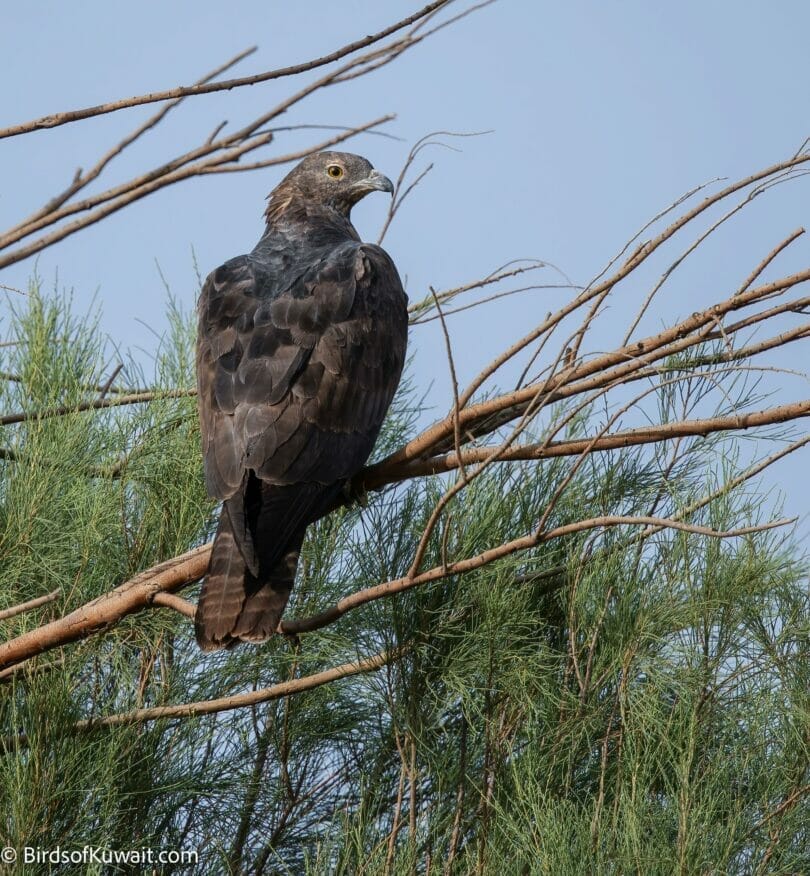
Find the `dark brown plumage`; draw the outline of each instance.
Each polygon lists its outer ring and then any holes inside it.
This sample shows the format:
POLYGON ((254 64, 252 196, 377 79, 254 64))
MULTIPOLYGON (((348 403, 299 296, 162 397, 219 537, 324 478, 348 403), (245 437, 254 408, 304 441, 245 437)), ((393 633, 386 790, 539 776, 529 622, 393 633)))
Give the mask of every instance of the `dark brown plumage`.
POLYGON ((245 641, 262 642, 274 634, 289 596, 306 527, 329 508, 345 484, 367 461, 401 376, 407 339, 407 300, 393 261, 379 246, 362 243, 350 221, 351 207, 372 190, 392 192, 392 184, 362 157, 328 151, 307 157, 272 191, 266 213, 267 230, 251 253, 228 261, 207 277, 199 300, 197 375, 206 485, 211 496, 224 502, 195 621, 197 641, 207 651, 245 641))

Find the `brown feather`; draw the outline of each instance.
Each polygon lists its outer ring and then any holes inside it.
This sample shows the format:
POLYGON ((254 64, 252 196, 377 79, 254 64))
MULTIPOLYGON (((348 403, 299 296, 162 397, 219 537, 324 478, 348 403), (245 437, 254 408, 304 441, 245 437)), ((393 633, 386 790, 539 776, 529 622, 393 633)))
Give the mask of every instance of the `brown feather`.
POLYGON ((297 560, 307 525, 319 517, 368 458, 401 376, 407 338, 407 300, 394 264, 380 247, 362 243, 349 220, 350 207, 365 194, 374 169, 365 159, 342 153, 324 153, 304 159, 271 194, 266 212, 267 230, 251 254, 227 261, 209 276, 200 295, 197 357, 198 397, 206 480, 209 493, 225 503, 196 617, 197 638, 203 648, 229 647, 240 640, 262 641, 274 634, 292 588, 297 560), (345 171, 338 182, 325 172, 336 163, 345 171))

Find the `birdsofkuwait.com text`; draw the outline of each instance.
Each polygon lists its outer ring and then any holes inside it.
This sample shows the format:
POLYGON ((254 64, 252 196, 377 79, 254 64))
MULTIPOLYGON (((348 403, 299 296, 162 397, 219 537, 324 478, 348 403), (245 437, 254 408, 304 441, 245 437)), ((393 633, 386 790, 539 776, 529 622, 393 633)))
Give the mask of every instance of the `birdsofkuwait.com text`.
POLYGON ((198 860, 197 850, 154 849, 147 847, 123 850, 118 850, 86 845, 80 848, 68 848, 60 846, 50 849, 35 847, 23 847, 19 860, 25 864, 89 864, 93 863, 133 865, 186 864, 196 864, 198 860))

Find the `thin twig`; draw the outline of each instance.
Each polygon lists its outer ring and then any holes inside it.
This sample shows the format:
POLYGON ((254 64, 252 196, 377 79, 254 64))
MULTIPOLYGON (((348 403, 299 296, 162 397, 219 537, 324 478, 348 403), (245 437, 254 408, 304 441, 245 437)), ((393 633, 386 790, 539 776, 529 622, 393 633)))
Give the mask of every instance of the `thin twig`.
MULTIPOLYGON (((567 284, 533 284, 535 285, 524 286, 493 294, 461 306, 444 310, 444 316, 446 317, 470 310, 489 303, 527 291, 570 289, 578 290, 582 287, 567 284)), ((419 316, 410 319, 410 325, 421 325, 439 319, 438 315, 431 316, 419 316)))
POLYGON ((20 412, 0 416, 0 425, 9 425, 32 420, 38 420, 60 416, 64 416, 87 411, 147 402, 164 399, 183 398, 196 395, 197 389, 179 389, 171 390, 148 391, 119 396, 115 398, 100 398, 76 404, 42 409, 38 411, 20 412))
POLYGON ((104 399, 109 391, 113 383, 118 375, 124 367, 123 363, 119 363, 113 371, 107 381, 101 386, 99 393, 99 398, 104 399))
POLYGON ((19 295, 27 297, 29 294, 15 287, 0 283, 0 289, 6 291, 13 292, 19 295))
POLYGON ((377 33, 352 42, 333 52, 314 60, 249 76, 219 82, 178 87, 105 103, 91 107, 47 115, 27 122, 0 129, 0 139, 16 136, 30 132, 59 126, 100 115, 150 103, 210 93, 253 85, 279 78, 295 76, 329 64, 380 41, 448 4, 451 0, 437 0, 422 9, 377 33))
POLYGON ((757 266, 743 283, 738 292, 745 292, 757 279, 768 266, 779 254, 799 237, 805 233, 804 227, 800 227, 795 230, 772 250, 757 266))
MULTIPOLYGON (((143 708, 99 718, 77 721, 72 728, 75 732, 94 731, 103 728, 177 718, 197 717, 251 706, 304 692, 334 681, 377 670, 399 656, 399 652, 382 651, 366 658, 349 662, 311 675, 295 678, 264 688, 240 694, 183 704, 143 708)), ((25 745, 26 741, 24 736, 15 738, 17 744, 25 745)))
POLYGON ((361 133, 373 133, 372 129, 395 119, 395 115, 387 114, 369 122, 353 127, 345 127, 341 133, 304 149, 265 160, 251 163, 227 164, 212 165, 200 170, 200 175, 249 171, 281 165, 297 161, 314 153, 328 149, 345 141, 361 133))
POLYGON ((8 619, 33 610, 49 603, 56 601, 61 596, 61 590, 57 589, 48 594, 34 598, 25 602, 12 607, 0 610, 0 621, 8 619))
MULTIPOLYGON (((546 267, 544 262, 535 263, 506 271, 498 271, 483 278, 436 294, 440 302, 444 303, 460 294, 473 290, 531 271, 546 267)), ((433 293, 420 301, 408 306, 408 314, 418 314, 431 308, 434 303, 433 293)))
MULTIPOLYGON (((167 114, 184 100, 184 96, 179 96, 163 107, 103 155, 87 173, 77 172, 68 188, 54 197, 33 214, 10 230, 23 228, 52 213, 90 183, 99 177, 109 163, 145 133, 157 126, 167 114)), ((202 85, 211 81, 256 51, 256 47, 251 47, 238 54, 203 77, 195 85, 202 85)))
POLYGON ((459 469, 462 480, 466 482, 466 474, 461 456, 461 438, 460 431, 458 381, 454 361, 451 342, 441 305, 434 289, 430 287, 434 299, 437 312, 439 316, 444 337, 449 368, 453 391, 453 410, 455 447, 459 464, 459 469))

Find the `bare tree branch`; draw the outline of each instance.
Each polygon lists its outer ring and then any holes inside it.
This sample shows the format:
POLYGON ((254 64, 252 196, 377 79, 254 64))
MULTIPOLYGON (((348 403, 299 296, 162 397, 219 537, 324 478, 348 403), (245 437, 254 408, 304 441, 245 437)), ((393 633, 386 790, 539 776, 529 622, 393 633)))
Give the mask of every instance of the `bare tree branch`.
POLYGON ((55 590, 48 594, 32 599, 20 604, 6 609, 0 610, 0 621, 5 620, 30 611, 57 600, 61 594, 61 590, 55 590))
MULTIPOLYGON (((129 712, 76 722, 72 729, 77 732, 93 731, 108 727, 176 718, 197 717, 255 705, 301 693, 338 680, 377 670, 399 656, 401 652, 381 651, 371 656, 342 664, 333 668, 306 676, 295 678, 264 688, 244 693, 207 700, 175 705, 136 709, 129 712)), ((3 740, 5 748, 27 745, 27 740, 23 735, 10 740, 3 740)))
MULTIPOLYGON (((333 55, 335 60, 381 40, 409 25, 413 25, 406 34, 383 46, 351 59, 295 92, 239 130, 220 136, 221 125, 199 146, 133 179, 78 201, 70 200, 90 180, 100 175, 109 162, 143 133, 161 121, 173 104, 142 125, 99 159, 87 176, 77 173, 71 186, 26 220, 0 235, 0 250, 7 250, 25 238, 37 235, 34 239, 0 255, 0 268, 16 263, 99 221, 142 198, 170 185, 198 176, 242 170, 241 159, 248 154, 271 143, 276 133, 265 126, 313 93, 356 76, 365 75, 380 66, 389 63, 433 34, 479 7, 474 6, 428 30, 421 31, 420 27, 451 0, 440 0, 373 37, 367 37, 333 55), (77 214, 84 214, 71 221, 66 221, 77 214), (44 230, 54 225, 59 226, 50 231, 44 230)), ((339 135, 301 152, 252 163, 246 169, 255 169, 283 163, 345 140, 388 120, 390 115, 376 121, 348 129, 339 135)), ((220 82, 203 84, 137 99, 134 104, 109 105, 112 109, 92 108, 89 114, 161 99, 179 100, 198 89, 220 90, 229 84, 220 82)), ((329 61, 319 60, 297 68, 287 68, 283 76, 320 66, 329 61)), ((56 123, 61 124, 86 116, 62 114, 56 123)), ((6 129, 18 133, 35 129, 40 120, 35 120, 28 128, 6 129)))
POLYGON ((150 603, 159 591, 164 590, 170 592, 198 579, 205 573, 210 555, 210 545, 204 545, 158 565, 136 576, 112 591, 97 598, 60 619, 41 626, 0 645, 0 668, 8 667, 36 654, 83 638, 110 627, 129 614, 141 610, 150 603))
MULTIPOLYGON (((587 450, 597 452, 668 441, 676 437, 703 436, 716 432, 745 429, 787 422, 810 416, 810 399, 760 411, 694 420, 688 420, 622 431, 597 437, 512 446, 502 452, 498 461, 535 460, 578 455, 587 450)), ((370 491, 391 483, 455 470, 460 464, 469 465, 487 460, 496 448, 488 446, 461 451, 460 457, 455 451, 436 457, 393 465, 381 462, 357 476, 363 478, 363 486, 370 491)))
POLYGON ((768 266, 778 255, 798 238, 805 233, 804 227, 799 227, 781 242, 760 262, 744 282, 738 291, 742 293, 746 291, 757 279, 768 266))
POLYGON ((355 592, 337 602, 330 608, 307 619, 283 621, 279 629, 289 636, 320 629, 333 623, 349 611, 373 601, 406 591, 414 587, 475 570, 518 552, 522 552, 543 543, 591 529, 609 528, 628 525, 667 528, 719 539, 733 538, 788 525, 796 519, 782 519, 757 526, 746 527, 725 531, 714 530, 708 527, 693 525, 672 519, 641 516, 605 515, 567 524, 545 531, 540 531, 506 542, 477 555, 445 565, 435 567, 415 576, 396 579, 355 592))
POLYGON ((9 425, 34 420, 39 420, 59 416, 64 416, 85 411, 142 403, 163 399, 182 398, 196 395, 196 389, 178 389, 176 390, 160 390, 139 392, 126 395, 120 395, 114 398, 99 398, 78 404, 73 406, 67 405, 27 412, 20 412, 0 416, 0 425, 9 425))
MULTIPOLYGON (((169 112, 184 100, 184 96, 179 96, 163 107, 103 155, 89 171, 85 172, 78 171, 68 188, 51 199, 44 206, 10 230, 13 231, 30 225, 52 213, 101 174, 109 163, 129 146, 144 134, 159 124, 169 112)), ((203 77, 197 84, 201 85, 209 82, 256 51, 255 46, 238 54, 203 77)))
POLYGON ((37 130, 51 128, 100 115, 150 103, 171 100, 237 88, 285 77, 295 76, 332 63, 371 45, 419 21, 448 4, 452 0, 436 0, 415 13, 375 34, 364 37, 318 59, 245 77, 213 83, 200 83, 189 86, 184 86, 114 101, 91 107, 47 115, 27 122, 0 129, 0 139, 16 136, 37 130))

